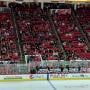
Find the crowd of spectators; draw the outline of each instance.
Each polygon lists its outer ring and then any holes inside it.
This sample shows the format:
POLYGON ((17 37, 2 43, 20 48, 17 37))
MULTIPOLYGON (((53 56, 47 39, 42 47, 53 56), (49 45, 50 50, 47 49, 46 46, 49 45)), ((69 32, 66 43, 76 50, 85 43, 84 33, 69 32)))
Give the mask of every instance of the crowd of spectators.
MULTIPOLYGON (((59 48, 58 40, 55 33, 54 32, 51 24, 49 20, 48 11, 43 9, 39 6, 35 5, 22 4, 19 6, 20 5, 15 5, 14 8, 12 6, 9 8, 13 9, 15 15, 15 17, 12 17, 12 13, 10 12, 0 12, 0 41, 1 39, 0 46, 0 60, 10 60, 15 61, 20 60, 20 55, 19 48, 23 49, 21 53, 24 53, 24 57, 26 55, 32 55, 30 56, 37 55, 41 55, 43 61, 44 60, 61 60, 63 56, 61 48, 59 48), (16 31, 15 25, 12 23, 16 23, 17 28, 18 26, 17 33, 16 31), (21 42, 17 43, 17 41, 19 38, 21 42), (13 18, 15 18, 16 22, 13 22, 13 18), (19 45, 17 44, 22 43, 19 45)), ((76 25, 74 23, 73 18, 72 20, 71 8, 62 8, 58 9, 53 9, 51 15, 50 15, 52 18, 57 31, 60 38, 62 42, 63 48, 64 48, 66 53, 67 53, 67 60, 88 59, 89 61, 90 57, 90 52, 88 52, 88 47, 85 42, 84 36, 80 33, 80 31, 76 25)), ((90 11, 88 7, 88 9, 79 7, 76 11, 78 20, 79 20, 81 26, 83 26, 83 24, 89 24, 90 18, 90 11), (82 12, 82 16, 81 14, 82 12)), ((90 27, 84 29, 85 33, 86 32, 89 39, 90 41, 90 27)), ((36 57, 32 59, 35 61, 39 61, 42 59, 36 57)), ((48 7, 47 9, 49 9, 48 7)))

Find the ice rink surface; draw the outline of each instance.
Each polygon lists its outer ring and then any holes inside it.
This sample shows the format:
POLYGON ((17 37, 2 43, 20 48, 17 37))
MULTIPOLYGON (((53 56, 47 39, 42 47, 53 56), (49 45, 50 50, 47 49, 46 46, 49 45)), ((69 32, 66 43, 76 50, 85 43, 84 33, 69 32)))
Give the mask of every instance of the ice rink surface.
POLYGON ((0 82, 0 90, 90 90, 90 80, 61 80, 55 81, 57 80, 53 81, 31 81, 17 82, 0 82))

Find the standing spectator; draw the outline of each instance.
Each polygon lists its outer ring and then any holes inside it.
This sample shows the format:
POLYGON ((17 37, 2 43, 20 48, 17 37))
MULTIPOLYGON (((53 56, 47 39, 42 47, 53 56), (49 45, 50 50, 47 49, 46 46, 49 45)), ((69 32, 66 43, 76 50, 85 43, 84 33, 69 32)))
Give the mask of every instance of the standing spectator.
POLYGON ((48 65, 47 68, 48 72, 50 72, 50 67, 48 65))
POLYGON ((64 66, 62 65, 60 66, 61 72, 62 73, 64 69, 64 66))
POLYGON ((39 66, 36 66, 36 72, 38 73, 39 70, 39 66))
POLYGON ((69 73, 70 67, 69 65, 68 65, 66 65, 66 69, 68 70, 69 73))
POLYGON ((78 68, 78 72, 82 71, 81 70, 81 66, 79 64, 78 68))

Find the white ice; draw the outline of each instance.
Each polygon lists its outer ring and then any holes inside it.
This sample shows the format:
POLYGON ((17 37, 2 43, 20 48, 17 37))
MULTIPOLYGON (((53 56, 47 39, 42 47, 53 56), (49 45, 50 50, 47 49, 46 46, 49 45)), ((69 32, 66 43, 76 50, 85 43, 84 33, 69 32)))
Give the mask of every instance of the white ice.
POLYGON ((60 80, 62 81, 59 80, 57 81, 31 81, 17 82, 0 82, 0 90, 90 90, 90 80, 60 80))

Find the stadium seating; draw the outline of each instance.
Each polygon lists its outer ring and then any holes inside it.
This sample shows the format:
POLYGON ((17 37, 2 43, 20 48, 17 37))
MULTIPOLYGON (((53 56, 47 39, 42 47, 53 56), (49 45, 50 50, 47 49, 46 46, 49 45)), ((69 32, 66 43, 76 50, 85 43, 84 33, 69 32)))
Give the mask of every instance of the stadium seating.
MULTIPOLYGON (((48 17, 47 12, 39 7, 29 7, 27 4, 27 7, 21 6, 17 7, 17 6, 14 8, 15 12, 15 17, 12 18, 12 13, 8 12, 7 13, 3 12, 0 12, 0 37, 1 41, 0 46, 1 47, 0 52, 1 50, 0 56, 0 60, 5 60, 16 61, 20 60, 20 53, 25 53, 23 54, 26 55, 32 55, 30 56, 37 55, 41 55, 43 60, 57 60, 62 59, 63 55, 63 53, 61 57, 58 55, 62 52, 60 47, 59 49, 59 47, 57 38, 54 32, 53 31, 51 24, 48 17), (14 22, 18 28, 18 30, 13 23, 13 19, 17 20, 14 22), (19 45, 22 51, 22 52, 19 51, 19 45), (18 40, 19 38, 20 42, 18 43, 17 39, 18 40), (21 43, 20 45, 18 44, 21 43)), ((66 52, 68 57, 67 60, 86 59, 90 60, 90 53, 88 52, 88 48, 86 44, 82 34, 80 32, 77 26, 74 24, 71 13, 71 9, 58 9, 53 13, 50 15, 53 16, 54 24, 56 28, 60 38, 62 42, 62 44, 66 52)), ((90 9, 80 8, 79 7, 76 11, 78 20, 79 20, 81 26, 89 24, 90 18, 90 9)), ((84 30, 87 34, 89 41, 90 39, 90 27, 86 27, 88 28, 84 28, 84 30)), ((42 59, 38 58, 34 58, 34 61, 39 61, 42 59)), ((12 10, 12 7, 11 8, 12 10)))
POLYGON ((0 43, 1 41, 0 46, 1 50, 0 51, 1 52, 0 55, 0 60, 5 61, 5 60, 8 61, 8 60, 15 61, 19 60, 19 58, 18 54, 19 56, 18 51, 16 41, 17 38, 15 33, 13 24, 11 15, 12 14, 8 13, 1 12, 0 15, 0 35, 1 33, 0 40, 1 40, 0 43))
MULTIPOLYGON (((76 13, 77 13, 77 17, 80 23, 83 28, 85 33, 86 33, 89 40, 90 40, 90 24, 89 26, 90 22, 90 10, 87 6, 86 8, 84 7, 78 7, 76 13), (88 26, 88 27, 87 28, 87 26, 88 26)), ((86 53, 81 53, 80 56, 81 57, 84 59, 88 59, 89 61, 90 57, 90 52, 84 52, 86 53)))
MULTIPOLYGON (((83 37, 83 36, 79 31, 77 27, 78 26, 75 26, 73 21, 72 18, 70 9, 60 9, 56 11, 57 12, 53 14, 53 18, 56 25, 57 29, 59 33, 59 35, 61 39, 65 49, 68 54, 68 58, 69 60, 78 59, 83 59, 83 58, 79 56, 80 55, 82 54, 80 53, 85 53, 87 50, 87 45, 86 45, 84 40, 83 37)), ((85 59, 87 58, 84 58, 84 60, 85 59)))
MULTIPOLYGON (((24 55, 42 55, 43 60, 58 60, 58 56, 59 48, 57 46, 57 39, 51 28, 49 21, 47 17, 46 12, 40 8, 39 7, 34 9, 30 8, 16 8, 16 13, 18 14, 17 17, 17 24, 19 28, 19 32, 21 40, 23 46, 21 47, 23 47, 24 55)), ((36 61, 40 61, 40 59, 33 59, 36 61)))

